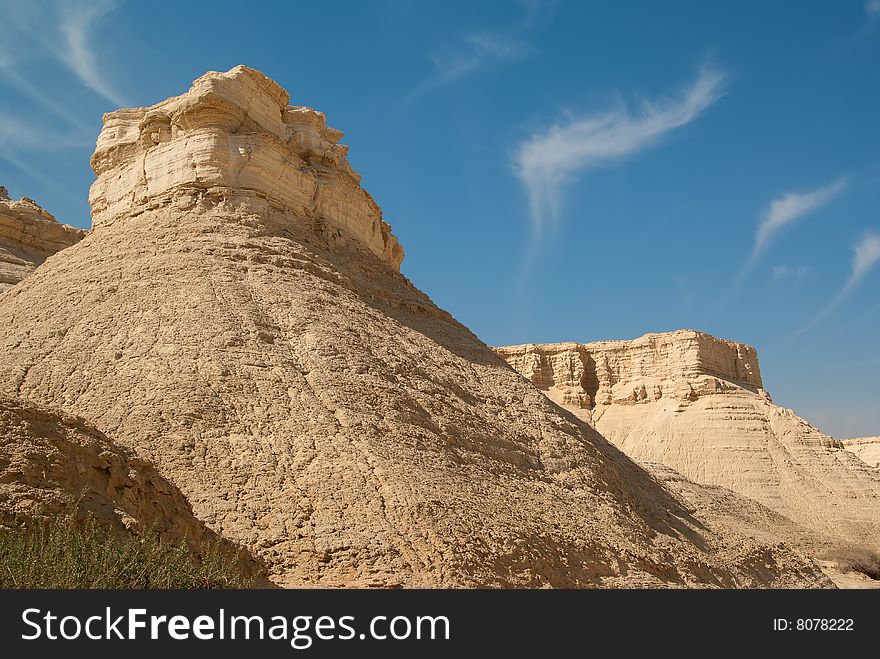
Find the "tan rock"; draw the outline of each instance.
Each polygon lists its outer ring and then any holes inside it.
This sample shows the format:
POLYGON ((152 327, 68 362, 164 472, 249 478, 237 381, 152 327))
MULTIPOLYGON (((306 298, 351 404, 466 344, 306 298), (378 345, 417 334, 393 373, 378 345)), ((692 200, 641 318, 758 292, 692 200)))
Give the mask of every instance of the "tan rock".
POLYGON ((91 163, 97 178, 90 191, 94 227, 130 217, 173 201, 181 208, 192 208, 208 193, 211 199, 226 198, 240 204, 250 201, 309 221, 341 244, 353 239, 397 269, 403 260, 403 250, 382 218, 382 211, 360 184, 360 177, 347 162, 348 147, 338 144, 343 133, 327 126, 324 115, 309 108, 289 105, 289 94, 276 83, 254 69, 239 66, 225 73, 211 72, 196 80, 188 92, 148 108, 124 109, 106 114, 91 163))
POLYGON ((93 162, 99 177, 92 190, 96 229, 0 299, 0 390, 82 415, 122 445, 148 460, 186 495, 197 517, 213 530, 248 547, 269 565, 275 582, 289 586, 830 586, 813 562, 767 534, 760 538, 748 523, 750 506, 735 529, 736 506, 699 518, 699 510, 713 510, 714 492, 694 485, 676 496, 581 421, 557 407, 399 273, 395 244, 374 214, 366 223, 358 208, 372 208, 355 186, 318 112, 286 106, 286 93, 255 71, 239 68, 201 78, 189 93, 148 109, 109 113, 93 162), (242 161, 240 177, 228 166, 242 161), (244 161, 235 153, 253 147, 244 161))
POLYGON ((67 225, 61 224, 50 214, 29 198, 14 200, 10 199, 6 188, 0 187, 0 292, 6 290, 26 277, 51 255, 79 241, 86 235, 86 231, 67 225))
POLYGON ((723 486, 753 499, 826 536, 876 547, 880 546, 880 475, 852 455, 839 441, 821 433, 791 411, 774 405, 763 389, 755 348, 685 329, 665 334, 649 334, 635 340, 514 346, 495 349, 504 359, 556 402, 592 424, 607 438, 636 460, 666 464, 698 483, 723 486))
POLYGON ((843 440, 843 447, 854 454, 867 464, 875 468, 880 468, 880 437, 863 437, 843 440))
MULTIPOLYGON (((118 446, 80 417, 42 408, 21 400, 2 398, 0 402, 0 528, 28 526, 40 521, 72 513, 79 516, 88 514, 123 531, 156 533, 163 540, 175 543, 187 542, 198 554, 204 547, 229 544, 207 528, 193 514, 188 502, 178 489, 156 472, 152 465, 118 446)), ((264 570, 257 562, 242 553, 242 566, 247 573, 258 575, 264 570)))

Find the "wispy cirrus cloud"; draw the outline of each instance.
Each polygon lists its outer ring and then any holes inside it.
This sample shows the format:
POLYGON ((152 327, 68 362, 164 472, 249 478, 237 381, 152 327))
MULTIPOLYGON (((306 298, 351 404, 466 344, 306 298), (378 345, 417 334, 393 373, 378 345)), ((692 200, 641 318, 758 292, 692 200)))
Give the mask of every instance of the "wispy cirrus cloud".
POLYGON ((92 28, 96 22, 116 7, 114 0, 104 0, 90 3, 65 3, 59 10, 61 19, 59 27, 63 40, 57 51, 58 55, 65 64, 80 80, 84 85, 117 106, 125 106, 122 95, 107 81, 103 72, 99 66, 94 50, 92 28))
POLYGON ((118 3, 114 0, 52 0, 45 2, 14 3, 0 0, 3 19, 0 23, 0 76, 55 114, 59 114, 57 104, 37 87, 30 76, 21 72, 26 69, 28 60, 47 54, 71 71, 79 82, 115 106, 126 106, 122 94, 109 82, 96 52, 101 40, 95 33, 100 20, 115 9, 118 3))
POLYGON ((693 121, 723 95, 725 75, 717 69, 705 66, 696 79, 671 98, 643 102, 636 111, 623 106, 611 110, 572 117, 547 129, 535 132, 517 146, 513 158, 514 171, 526 189, 529 204, 529 212, 535 236, 540 236, 546 225, 557 222, 563 188, 586 170, 610 164, 656 144, 668 133, 693 121))
POLYGON ((7 151, 22 149, 28 151, 54 151, 67 148, 78 148, 87 147, 91 144, 87 140, 66 134, 58 133, 35 126, 30 122, 0 109, 0 149, 7 151))
POLYGON ((772 277, 773 281, 789 280, 794 279, 794 280, 801 279, 809 273, 810 269, 808 266, 802 265, 798 266, 780 265, 775 265, 772 269, 772 277))
POLYGON ((848 179, 844 177, 812 190, 786 193, 771 202, 762 215, 756 231, 753 248, 734 283, 732 292, 740 287, 755 265, 773 242, 784 232, 809 215, 834 200, 846 187, 848 179))
POLYGON ((70 109, 41 90, 26 78, 19 73, 12 59, 0 52, 0 79, 5 81, 40 105, 49 112, 65 121, 82 134, 87 134, 93 131, 87 124, 71 113, 70 109))
POLYGON ((867 0, 865 4, 865 11, 870 21, 879 17, 880 17, 880 0, 867 0))
POLYGON ((429 58, 433 66, 433 71, 407 95, 407 99, 411 99, 431 90, 447 85, 477 72, 485 70, 502 63, 526 58, 535 52, 535 48, 523 36, 552 14, 556 2, 549 0, 521 0, 520 4, 523 11, 522 19, 511 28, 504 29, 472 32, 464 36, 457 44, 441 48, 429 54, 429 58))
POLYGON ((36 167, 29 165, 23 154, 57 151, 70 148, 88 150, 94 147, 94 128, 76 115, 76 105, 65 104, 55 96, 54 90, 45 91, 40 84, 41 76, 34 74, 32 67, 37 63, 44 66, 53 62, 70 69, 75 75, 75 79, 114 105, 125 105, 121 96, 106 80, 95 51, 96 38, 94 34, 97 22, 117 5, 109 1, 63 0, 32 1, 25 3, 0 0, 0 92, 3 86, 17 90, 23 97, 16 102, 17 108, 26 97, 34 102, 33 112, 25 117, 22 112, 12 113, 0 106, 0 159, 55 190, 59 188, 36 167), (56 119, 62 119, 66 125, 60 125, 56 119))
POLYGON ((805 192, 795 192, 787 193, 777 199, 773 200, 764 214, 756 232, 755 241, 751 257, 757 260, 779 234, 799 220, 831 202, 845 187, 848 179, 842 178, 819 188, 805 192))
POLYGON ((417 94, 445 85, 498 62, 518 59, 529 55, 533 50, 531 46, 513 35, 496 33, 475 33, 465 37, 462 44, 454 48, 446 48, 429 56, 434 66, 434 71, 416 90, 417 94))
POLYGON ((18 152, 51 152, 71 148, 87 148, 90 142, 82 138, 37 127, 17 116, 11 115, 0 108, 0 159, 31 178, 54 190, 60 195, 72 200, 79 201, 67 188, 45 174, 39 169, 18 156, 18 152))
POLYGON ((839 291, 823 309, 800 331, 803 333, 813 328, 822 321, 845 299, 855 290, 880 262, 880 235, 868 230, 854 246, 850 275, 839 291))

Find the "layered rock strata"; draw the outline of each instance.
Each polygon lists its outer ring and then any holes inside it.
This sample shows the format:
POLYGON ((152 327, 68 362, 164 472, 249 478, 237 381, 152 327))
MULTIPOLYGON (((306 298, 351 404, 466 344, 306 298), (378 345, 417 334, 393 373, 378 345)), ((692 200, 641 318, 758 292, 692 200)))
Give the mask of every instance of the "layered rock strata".
POLYGON ((289 105, 289 94, 276 83, 257 71, 239 66, 226 73, 210 73, 196 80, 187 93, 147 108, 124 109, 106 114, 91 163, 97 177, 89 192, 95 228, 121 218, 128 221, 145 211, 172 204, 180 211, 209 206, 221 198, 235 205, 261 204, 306 221, 341 245, 355 240, 385 262, 398 269, 404 253, 383 217, 380 208, 360 185, 360 177, 347 162, 348 147, 338 143, 343 133, 326 125, 325 114, 306 107, 289 105))
POLYGON ((59 223, 54 217, 29 198, 14 200, 10 199, 6 188, 0 187, 0 292, 10 288, 29 275, 51 255, 81 240, 87 231, 59 223))
POLYGON ((844 448, 844 444, 822 433, 791 411, 774 405, 763 388, 756 352, 752 347, 688 330, 660 334, 649 334, 635 340, 498 347, 495 351, 550 398, 589 423, 630 456, 641 461, 661 463, 700 483, 723 486, 753 499, 826 536, 876 547, 880 546, 880 475, 844 448))
POLYGON ((268 565, 276 584, 295 586, 828 586, 814 562, 768 535, 741 531, 750 515, 728 505, 723 514, 699 516, 716 498, 708 488, 669 490, 584 423, 556 406, 398 272, 401 251, 345 164, 337 139, 313 110, 288 107, 286 92, 257 72, 238 67, 199 78, 188 93, 151 108, 109 113, 93 161, 98 178, 91 192, 95 230, 0 298, 0 392, 73 412, 151 464, 186 496, 196 516, 214 531, 248 547, 268 565))

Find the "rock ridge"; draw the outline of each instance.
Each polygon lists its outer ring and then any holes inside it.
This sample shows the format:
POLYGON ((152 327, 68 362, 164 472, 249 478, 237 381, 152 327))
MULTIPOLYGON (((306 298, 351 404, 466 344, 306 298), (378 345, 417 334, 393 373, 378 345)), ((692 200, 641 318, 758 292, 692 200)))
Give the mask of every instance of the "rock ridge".
POLYGON ((65 250, 0 299, 0 395, 26 399, 45 408, 67 410, 151 465, 183 494, 204 526, 249 550, 266 565, 273 583, 286 586, 539 587, 828 586, 812 560, 766 532, 754 533, 753 516, 732 503, 719 511, 717 492, 695 486, 669 488, 610 444, 590 426, 553 404, 475 336, 403 277, 395 266, 401 255, 346 168, 336 137, 313 111, 289 107, 281 88, 253 70, 241 68, 200 78, 187 94, 146 109, 108 114, 93 162, 98 178, 91 192, 96 227, 86 239, 65 250), (335 226, 340 241, 316 234, 317 225, 335 226))

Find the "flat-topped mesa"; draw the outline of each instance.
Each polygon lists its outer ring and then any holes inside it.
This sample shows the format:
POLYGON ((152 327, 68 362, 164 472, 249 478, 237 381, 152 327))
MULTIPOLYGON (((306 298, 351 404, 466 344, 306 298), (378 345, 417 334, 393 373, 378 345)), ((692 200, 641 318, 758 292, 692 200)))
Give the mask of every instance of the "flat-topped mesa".
POLYGON ((16 200, 10 199, 6 188, 0 186, 0 292, 11 287, 26 277, 51 255, 79 241, 86 235, 87 231, 59 223, 54 217, 32 200, 26 197, 16 200))
POLYGON ((664 464, 697 483, 723 487, 755 500, 829 539, 880 549, 880 476, 863 452, 872 447, 870 440, 858 444, 829 437, 789 410, 775 406, 764 391, 755 348, 690 330, 648 335, 634 340, 514 346, 495 349, 498 354, 555 402, 588 423, 630 457, 643 462, 664 464))
POLYGON ((571 408, 591 411, 596 405, 633 404, 666 398, 693 400, 700 396, 739 387, 764 394, 756 350, 751 346, 717 338, 691 329, 666 333, 645 335, 634 340, 612 340, 581 344, 574 343, 532 344, 496 348, 496 352, 554 401, 571 408))
POLYGON ((195 81, 188 92, 147 108, 121 109, 104 115, 104 124, 90 163, 98 178, 89 191, 95 229, 173 201, 181 208, 221 201, 248 204, 256 198, 313 224, 316 230, 344 244, 349 238, 357 241, 382 260, 398 270, 404 252, 371 196, 360 185, 360 178, 346 160, 348 147, 338 143, 343 133, 326 125, 324 114, 306 107, 290 106, 288 93, 264 74, 240 65, 225 73, 209 72, 195 81))

